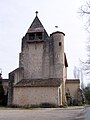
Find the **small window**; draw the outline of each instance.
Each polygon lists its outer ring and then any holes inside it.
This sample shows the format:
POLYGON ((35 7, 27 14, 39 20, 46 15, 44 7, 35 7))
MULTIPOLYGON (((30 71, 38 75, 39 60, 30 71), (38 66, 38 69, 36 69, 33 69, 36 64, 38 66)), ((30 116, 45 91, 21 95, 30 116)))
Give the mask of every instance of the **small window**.
POLYGON ((41 33, 36 33, 36 38, 38 39, 42 39, 42 33, 40 32, 41 33))
POLYGON ((35 38, 35 34, 34 33, 30 33, 29 36, 29 40, 34 40, 35 38))
POLYGON ((59 46, 61 46, 61 42, 59 42, 59 46))

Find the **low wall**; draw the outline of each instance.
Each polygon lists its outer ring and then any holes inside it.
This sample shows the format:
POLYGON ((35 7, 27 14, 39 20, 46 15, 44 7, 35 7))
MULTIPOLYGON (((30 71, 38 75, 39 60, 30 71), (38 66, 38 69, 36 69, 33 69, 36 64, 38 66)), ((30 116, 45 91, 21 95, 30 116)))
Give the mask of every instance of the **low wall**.
POLYGON ((58 105, 58 87, 14 87, 14 91, 13 104, 18 106, 22 106, 29 105, 29 106, 34 105, 38 105, 42 103, 52 103, 58 105))

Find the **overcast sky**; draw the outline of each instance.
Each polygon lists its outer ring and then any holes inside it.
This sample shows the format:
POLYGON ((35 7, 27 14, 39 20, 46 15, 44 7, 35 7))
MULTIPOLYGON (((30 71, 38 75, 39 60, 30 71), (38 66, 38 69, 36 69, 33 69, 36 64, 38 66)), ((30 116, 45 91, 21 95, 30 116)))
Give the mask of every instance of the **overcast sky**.
POLYGON ((79 59, 82 59, 84 55, 85 51, 85 42, 88 36, 87 35, 84 29, 84 25, 83 18, 82 19, 78 13, 77 13, 80 7, 86 0, 0 0, 0 68, 2 68, 3 76, 3 78, 8 78, 8 73, 17 68, 18 67, 19 59, 19 54, 21 50, 21 40, 22 38, 25 34, 32 22, 35 17, 35 11, 39 11, 38 16, 49 35, 53 32, 57 31, 58 30, 65 33, 65 51, 66 53, 69 66, 68 69, 68 78, 73 78, 73 72, 74 66, 78 66, 79 64, 79 59), (58 25, 58 29, 54 27, 58 25))

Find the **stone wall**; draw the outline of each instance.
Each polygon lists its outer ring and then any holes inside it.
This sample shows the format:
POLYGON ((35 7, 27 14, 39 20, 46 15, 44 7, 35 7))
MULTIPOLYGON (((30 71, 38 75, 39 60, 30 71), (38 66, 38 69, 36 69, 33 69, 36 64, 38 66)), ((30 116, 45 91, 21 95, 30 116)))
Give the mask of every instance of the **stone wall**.
POLYGON ((20 60, 20 61, 24 60, 23 61, 22 63, 24 64, 22 65, 24 68, 24 79, 35 78, 49 78, 49 50, 47 42, 43 42, 39 43, 26 43, 23 49, 22 55, 23 53, 23 55, 19 58, 23 60, 20 60))
POLYGON ((33 105, 37 105, 43 103, 52 103, 58 105, 58 87, 14 87, 14 93, 13 104, 16 105, 22 106, 26 105, 30 105, 28 106, 33 105))
POLYGON ((71 98, 76 98, 77 96, 78 89, 80 88, 80 80, 78 79, 70 79, 66 80, 66 91, 68 91, 69 89, 70 95, 73 97, 71 98))
POLYGON ((42 44, 38 43, 40 44, 35 44, 31 43, 33 44, 27 44, 24 51, 24 55, 23 59, 24 63, 24 77, 25 79, 34 78, 41 78, 42 76, 42 63, 43 49, 43 44, 41 43, 42 44))

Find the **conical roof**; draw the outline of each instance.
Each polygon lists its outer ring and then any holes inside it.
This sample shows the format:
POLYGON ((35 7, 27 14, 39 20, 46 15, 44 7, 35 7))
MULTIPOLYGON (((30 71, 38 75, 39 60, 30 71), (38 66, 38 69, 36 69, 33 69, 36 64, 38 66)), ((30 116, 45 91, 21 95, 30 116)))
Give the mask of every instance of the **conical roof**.
POLYGON ((38 32, 44 32, 45 29, 44 28, 37 15, 36 13, 36 16, 28 30, 27 33, 38 32))

